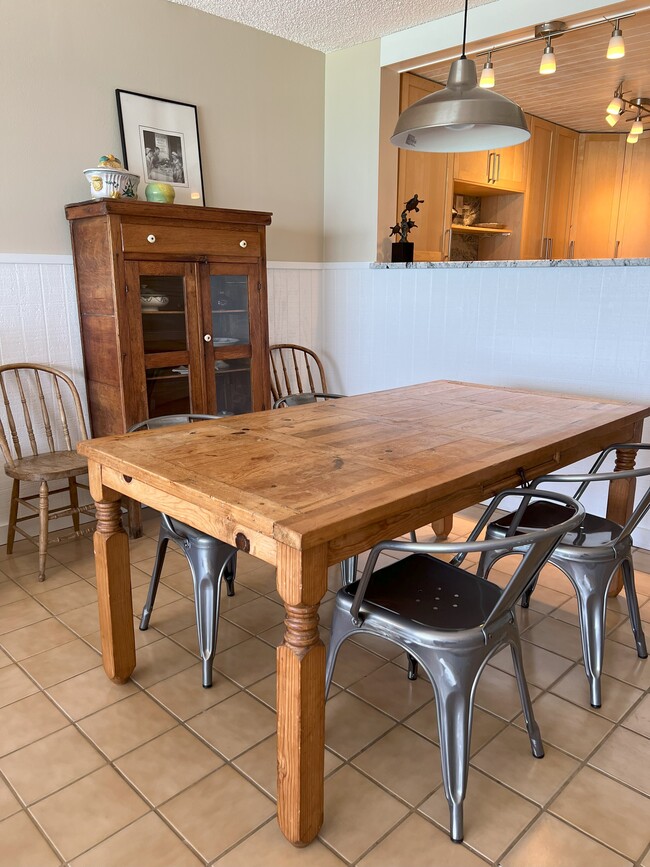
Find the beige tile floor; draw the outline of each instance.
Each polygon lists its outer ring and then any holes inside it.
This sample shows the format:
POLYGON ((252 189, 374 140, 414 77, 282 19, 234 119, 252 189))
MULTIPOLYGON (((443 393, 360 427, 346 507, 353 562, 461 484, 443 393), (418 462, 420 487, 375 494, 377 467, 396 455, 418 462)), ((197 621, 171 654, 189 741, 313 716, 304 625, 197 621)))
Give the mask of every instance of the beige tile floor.
MULTIPOLYGON (((530 757, 509 657, 502 653, 486 668, 477 695, 463 845, 451 844, 447 834, 447 808, 442 789, 434 705, 428 681, 408 682, 401 653, 381 640, 349 642, 340 655, 326 716, 326 815, 320 838, 306 849, 294 849, 279 833, 275 819, 275 647, 282 637, 282 613, 271 567, 241 554, 235 598, 223 598, 214 687, 202 690, 197 659, 191 584, 183 556, 170 551, 149 632, 136 632, 139 664, 129 685, 111 685, 100 666, 92 542, 85 540, 51 548, 47 582, 36 583, 36 557, 22 542, 10 557, 0 548, 0 867, 188 867, 205 864, 227 867, 324 867, 359 864, 365 867, 461 867, 491 863, 512 867, 587 867, 650 866, 650 660, 641 662, 633 651, 623 598, 610 602, 602 709, 590 710, 581 662, 575 603, 567 581, 551 567, 546 569, 528 610, 519 612, 528 678, 547 752, 542 762, 530 757)), ((155 548, 157 515, 147 513, 144 537, 131 544, 135 612, 142 606, 155 548)), ((637 553, 637 581, 646 629, 650 634, 650 553, 637 553)), ((337 575, 332 569, 331 589, 322 608, 323 637, 326 642, 337 575)), ((471 526, 471 513, 455 517, 455 534, 471 526)), ((506 581, 508 565, 504 560, 495 580, 506 581)))

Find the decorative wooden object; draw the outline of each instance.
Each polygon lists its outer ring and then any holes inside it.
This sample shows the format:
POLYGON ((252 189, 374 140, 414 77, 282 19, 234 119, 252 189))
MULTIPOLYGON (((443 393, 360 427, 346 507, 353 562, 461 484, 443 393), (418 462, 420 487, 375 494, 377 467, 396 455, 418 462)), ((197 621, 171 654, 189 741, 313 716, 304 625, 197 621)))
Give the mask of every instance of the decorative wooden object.
MULTIPOLYGON (((95 436, 123 433, 135 423, 151 417, 178 413, 230 414, 270 408, 265 243, 265 229, 272 217, 267 213, 105 199, 66 206, 66 217, 70 220, 91 427, 95 436)), ((131 509, 131 535, 139 535, 139 510, 131 509)))
MULTIPOLYGON (((327 590, 327 566, 482 500, 521 481, 522 470, 531 479, 598 452, 612 442, 632 441, 641 420, 650 414, 649 406, 442 381, 212 422, 208 421, 82 443, 78 448, 89 460, 93 496, 110 503, 119 493, 132 496, 230 544, 245 536, 251 554, 277 567, 277 588, 286 608, 285 641, 278 651, 278 815, 281 829, 291 842, 304 845, 316 836, 323 816, 324 648, 318 634, 318 605, 327 590)), ((125 547, 122 531, 107 519, 95 539, 100 610, 116 612, 120 598, 126 607, 130 579, 125 547)), ((132 617, 113 614, 101 617, 104 669, 113 679, 124 679, 132 668, 132 617)))
POLYGON ((63 541, 91 533, 92 525, 82 530, 78 515, 94 512, 93 505, 78 506, 78 487, 89 488, 77 481, 77 476, 87 474, 87 462, 73 449, 77 438, 86 439, 88 435, 78 392, 72 380, 61 372, 44 365, 15 364, 0 366, 0 385, 10 440, 6 438, 4 426, 0 420, 0 445, 5 461, 5 473, 13 479, 7 539, 7 553, 12 553, 16 531, 39 550, 39 581, 45 580, 45 566, 47 556, 49 521, 72 516, 74 532, 56 537, 55 541, 63 541), (49 508, 49 496, 68 492, 70 507, 49 508), (33 520, 36 515, 39 519, 38 542, 20 526, 21 522, 33 520), (38 494, 20 496, 20 481, 40 483, 38 494), (50 491, 48 482, 66 480, 68 485, 50 491), (27 508, 29 514, 18 516, 19 507, 27 508), (40 432, 46 441, 39 446, 40 432), (73 437, 71 422, 77 427, 73 437), (31 501, 38 500, 38 508, 31 501), (21 439, 29 441, 21 444, 21 439))

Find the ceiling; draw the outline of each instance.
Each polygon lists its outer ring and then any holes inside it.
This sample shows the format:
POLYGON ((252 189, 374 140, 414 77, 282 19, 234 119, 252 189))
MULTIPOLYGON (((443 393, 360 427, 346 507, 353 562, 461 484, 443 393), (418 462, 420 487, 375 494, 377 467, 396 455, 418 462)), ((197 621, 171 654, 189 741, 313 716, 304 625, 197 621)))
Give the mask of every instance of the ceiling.
MULTIPOLYGON (((650 95, 650 11, 645 11, 621 22, 626 50, 625 58, 612 61, 605 58, 612 25, 606 24, 566 33, 553 41, 558 70, 552 75, 542 76, 537 72, 545 42, 541 41, 506 48, 493 54, 496 81, 495 90, 518 103, 525 111, 582 132, 623 132, 629 129, 625 114, 613 130, 605 121, 605 109, 621 79, 625 79, 624 94, 627 99, 650 95)), ((449 68, 449 59, 412 70, 420 75, 445 84, 449 68)), ((474 51, 483 50, 508 41, 509 33, 489 44, 471 46, 474 51)), ((615 4, 620 15, 627 8, 639 8, 642 4, 615 4)), ((479 76, 485 57, 477 58, 477 68, 479 76)), ((533 36, 532 32, 513 36, 533 36)))
MULTIPOLYGON (((172 2, 187 6, 224 18, 241 23, 317 50, 328 52, 364 42, 459 12, 464 8, 464 0, 239 0, 235 3, 230 0, 170 0, 172 2)), ((470 8, 485 5, 495 0, 470 0, 470 8)))

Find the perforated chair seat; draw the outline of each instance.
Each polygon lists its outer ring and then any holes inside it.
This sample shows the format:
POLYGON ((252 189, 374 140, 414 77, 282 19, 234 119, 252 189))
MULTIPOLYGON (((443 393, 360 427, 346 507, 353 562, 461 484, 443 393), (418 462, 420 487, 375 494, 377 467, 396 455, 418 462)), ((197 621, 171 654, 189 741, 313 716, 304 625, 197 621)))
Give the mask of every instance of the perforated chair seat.
MULTIPOLYGON (((584 549, 581 556, 589 556, 587 549, 594 549, 591 553, 594 558, 610 555, 601 548, 614 542, 621 533, 621 525, 605 518, 587 512, 584 520, 578 529, 565 535, 553 553, 552 557, 575 557, 575 548, 584 549)), ((565 519, 565 510, 560 506, 540 502, 532 504, 525 510, 520 523, 518 533, 549 527, 565 519)), ((510 513, 491 523, 488 533, 490 538, 505 537, 515 513, 510 513)))
MULTIPOLYGON (((406 628, 410 634, 414 623, 442 632, 479 628, 494 608, 501 594, 499 586, 479 578, 463 569, 425 554, 413 554, 375 572, 371 576, 360 610, 363 617, 371 615, 384 621, 387 627, 394 629, 406 628)), ((348 599, 350 608, 360 582, 356 581, 343 587, 340 593, 348 599)))

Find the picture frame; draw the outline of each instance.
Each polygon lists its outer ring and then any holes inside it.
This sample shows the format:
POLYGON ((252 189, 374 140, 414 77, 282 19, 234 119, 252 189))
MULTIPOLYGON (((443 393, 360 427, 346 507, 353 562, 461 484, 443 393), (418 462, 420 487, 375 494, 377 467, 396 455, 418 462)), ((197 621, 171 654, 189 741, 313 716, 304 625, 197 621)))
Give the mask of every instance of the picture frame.
POLYGON ((189 104, 116 88, 118 115, 125 168, 139 175, 144 186, 156 182, 170 184, 175 190, 175 204, 204 206, 204 195, 198 125, 197 106, 189 104))

